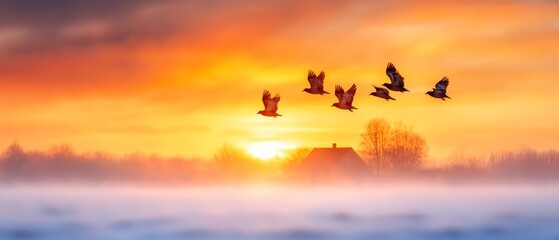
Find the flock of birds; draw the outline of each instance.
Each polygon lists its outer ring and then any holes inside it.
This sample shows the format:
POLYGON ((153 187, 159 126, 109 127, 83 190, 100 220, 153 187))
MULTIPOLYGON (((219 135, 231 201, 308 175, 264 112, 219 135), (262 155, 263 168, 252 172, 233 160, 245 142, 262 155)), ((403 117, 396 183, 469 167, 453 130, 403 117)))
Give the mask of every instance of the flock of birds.
MULTIPOLYGON (((391 83, 384 83, 383 86, 387 88, 373 86, 376 91, 371 93, 370 95, 384 99, 388 101, 396 99, 391 97, 388 90, 404 93, 410 91, 404 87, 404 77, 400 74, 392 63, 388 63, 386 70, 386 73, 390 79, 391 83)), ((338 103, 333 103, 332 107, 336 107, 340 109, 352 111, 357 108, 352 105, 357 88, 354 83, 346 92, 340 85, 335 85, 335 94, 338 100, 338 103)), ((256 113, 269 117, 283 116, 277 113, 280 97, 277 93, 273 98, 269 91, 265 90, 263 94, 262 99, 265 109, 256 113)), ((310 84, 310 88, 306 88, 302 91, 312 94, 331 94, 324 90, 324 86, 325 72, 323 71, 317 76, 313 71, 309 71, 307 78, 310 84)), ((450 99, 450 97, 446 95, 446 90, 449 84, 449 79, 445 76, 435 84, 435 88, 431 91, 425 92, 432 97, 444 100, 446 98, 450 99)))

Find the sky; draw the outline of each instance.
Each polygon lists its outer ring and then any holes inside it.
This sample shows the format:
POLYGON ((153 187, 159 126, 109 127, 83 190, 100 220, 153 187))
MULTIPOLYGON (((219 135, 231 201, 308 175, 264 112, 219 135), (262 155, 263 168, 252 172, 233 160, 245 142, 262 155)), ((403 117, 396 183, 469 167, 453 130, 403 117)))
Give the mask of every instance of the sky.
POLYGON ((30 0, 0 1, 0 146, 7 146, 15 140, 27 149, 47 149, 53 145, 65 143, 80 151, 103 151, 118 154, 140 152, 170 155, 210 157, 225 143, 246 147, 268 143, 282 148, 340 146, 358 148, 365 124, 373 117, 406 124, 425 138, 429 148, 429 159, 443 159, 458 150, 481 155, 496 151, 526 147, 545 150, 559 146, 559 97, 556 92, 559 88, 559 1, 416 1, 408 0, 386 1, 283 1, 261 0, 229 1, 220 0, 163 1, 128 0, 116 1, 30 0), (302 92, 308 85, 306 75, 309 70, 326 72, 325 90, 333 93, 336 83, 347 89, 355 83, 357 87, 353 113, 330 107, 337 100, 333 94, 321 96, 302 92), (374 87, 389 81, 384 68, 391 61, 405 78, 408 93, 390 93, 397 100, 389 102, 368 95, 374 87), (284 117, 268 118, 255 114, 264 108, 260 99, 264 89, 281 95, 278 113, 284 117), (448 76, 450 83, 447 93, 452 99, 443 102, 425 95, 442 76, 448 76))

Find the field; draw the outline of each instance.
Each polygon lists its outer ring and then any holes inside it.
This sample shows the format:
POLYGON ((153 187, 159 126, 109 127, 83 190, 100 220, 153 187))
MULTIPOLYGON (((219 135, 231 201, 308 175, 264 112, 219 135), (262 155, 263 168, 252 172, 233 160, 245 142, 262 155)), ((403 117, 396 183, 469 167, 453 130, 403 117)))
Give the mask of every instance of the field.
POLYGON ((555 184, 481 185, 405 184, 377 184, 379 185, 297 187, 260 185, 160 188, 151 187, 74 185, 70 186, 22 185, 0 186, 0 239, 54 239, 58 240, 97 239, 334 239, 559 239, 559 207, 559 187, 555 184))

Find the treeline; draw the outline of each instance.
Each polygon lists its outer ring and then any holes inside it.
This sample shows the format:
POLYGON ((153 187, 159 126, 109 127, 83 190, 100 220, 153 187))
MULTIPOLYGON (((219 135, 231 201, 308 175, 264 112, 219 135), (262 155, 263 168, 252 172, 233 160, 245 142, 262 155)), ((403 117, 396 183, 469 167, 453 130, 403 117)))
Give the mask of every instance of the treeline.
POLYGON ((537 151, 533 149, 526 148, 513 151, 506 151, 498 153, 492 153, 489 157, 485 159, 460 152, 450 157, 445 165, 437 167, 422 170, 421 175, 433 178, 437 178, 460 181, 468 180, 477 181, 520 181, 533 180, 542 181, 559 180, 559 152, 555 150, 541 151, 537 151))
POLYGON ((174 157, 163 157, 156 155, 147 155, 138 153, 118 156, 100 152, 88 153, 76 153, 70 145, 61 145, 53 147, 47 151, 25 151, 22 146, 17 143, 13 143, 5 149, 0 157, 0 182, 11 183, 23 181, 46 182, 105 182, 109 183, 122 182, 145 183, 205 183, 262 180, 275 180, 281 173, 282 165, 277 161, 264 162, 254 159, 240 149, 230 145, 225 145, 210 159, 174 157))
POLYGON ((7 182, 14 182, 23 180, 40 182, 49 181, 97 181, 104 182, 127 181, 147 182, 154 181, 191 181, 195 179, 198 173, 206 167, 202 162, 195 159, 171 158, 164 158, 154 155, 133 154, 117 157, 101 152, 77 154, 69 145, 62 145, 56 146, 45 152, 37 151, 25 151, 18 143, 12 143, 3 153, 0 159, 0 179, 7 182))
POLYGON ((433 166, 426 159, 427 145, 425 139, 410 127, 400 122, 390 122, 381 118, 373 118, 365 126, 364 131, 361 135, 360 154, 367 163, 375 177, 387 178, 438 179, 454 181, 518 180, 559 180, 559 152, 554 150, 544 151, 538 151, 531 149, 522 149, 497 153, 493 153, 487 158, 469 155, 460 150, 450 156, 441 165, 433 166))
MULTIPOLYGON (((288 153, 286 158, 263 161, 255 159, 239 148, 227 144, 222 146, 213 157, 207 159, 174 157, 162 157, 157 155, 131 154, 119 156, 98 152, 90 153, 76 153, 69 145, 58 145, 46 151, 25 151, 21 145, 13 143, 4 150, 0 157, 0 183, 35 182, 39 183, 58 182, 128 183, 149 184, 205 184, 250 182, 254 181, 293 182, 291 173, 296 170, 298 165, 312 149, 304 148, 296 149, 288 153)), ((391 161, 397 161, 402 158, 389 158, 390 152, 383 158, 385 171, 368 159, 371 181, 383 178, 398 178, 412 180, 474 181, 497 180, 559 180, 559 152, 554 150, 546 151, 537 151, 530 149, 522 149, 515 151, 511 151, 492 154, 486 159, 459 153, 450 157, 444 166, 427 167, 424 161, 414 161, 414 165, 391 163, 391 161)))
POLYGON ((497 154, 490 154, 487 170, 490 174, 500 178, 507 178, 516 179, 520 178, 531 179, 552 179, 559 178, 559 152, 555 150, 541 151, 536 151, 532 149, 520 149, 522 150, 504 152, 497 154))

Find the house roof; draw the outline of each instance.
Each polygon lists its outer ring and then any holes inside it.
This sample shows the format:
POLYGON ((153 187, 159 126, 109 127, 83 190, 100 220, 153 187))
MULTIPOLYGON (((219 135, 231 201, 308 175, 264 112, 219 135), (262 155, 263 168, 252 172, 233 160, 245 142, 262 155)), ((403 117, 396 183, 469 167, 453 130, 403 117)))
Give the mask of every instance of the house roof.
POLYGON ((355 152, 352 148, 314 148, 305 159, 305 161, 311 161, 318 160, 324 163, 325 162, 329 162, 336 161, 343 158, 346 154, 356 153, 355 152))
POLYGON ((321 172, 327 174, 333 173, 340 174, 359 174, 368 171, 368 166, 352 148, 314 148, 309 154, 300 164, 299 169, 300 170, 308 174, 317 173, 321 172))

